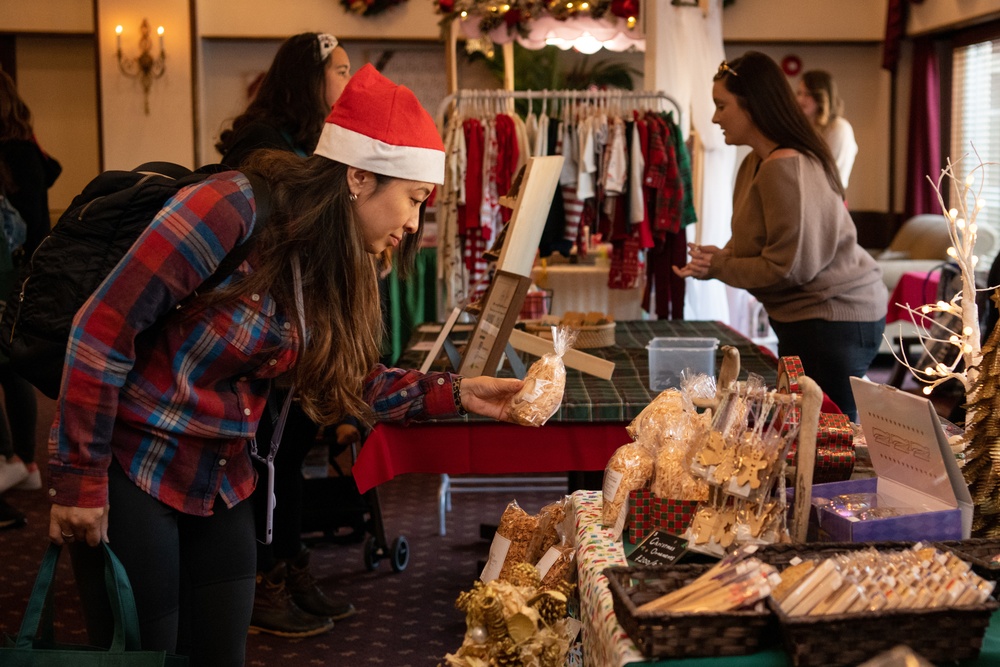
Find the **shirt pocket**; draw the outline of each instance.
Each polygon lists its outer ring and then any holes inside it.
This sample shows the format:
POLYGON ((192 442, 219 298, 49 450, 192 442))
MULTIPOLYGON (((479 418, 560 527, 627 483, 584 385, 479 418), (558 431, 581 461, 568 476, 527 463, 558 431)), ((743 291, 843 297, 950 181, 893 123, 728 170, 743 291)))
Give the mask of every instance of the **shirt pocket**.
POLYGON ((268 351, 274 352, 282 344, 281 325, 276 316, 276 304, 268 294, 250 294, 240 296, 238 300, 228 311, 228 317, 214 319, 214 328, 218 335, 232 349, 249 360, 268 351))

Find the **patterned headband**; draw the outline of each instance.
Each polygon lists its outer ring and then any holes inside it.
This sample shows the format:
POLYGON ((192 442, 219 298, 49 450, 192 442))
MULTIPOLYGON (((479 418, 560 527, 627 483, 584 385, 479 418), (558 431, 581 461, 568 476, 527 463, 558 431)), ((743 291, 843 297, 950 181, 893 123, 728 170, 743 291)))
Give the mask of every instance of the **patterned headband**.
POLYGON ((325 61, 330 54, 338 45, 338 39, 331 35, 324 33, 317 34, 320 52, 320 62, 325 61))

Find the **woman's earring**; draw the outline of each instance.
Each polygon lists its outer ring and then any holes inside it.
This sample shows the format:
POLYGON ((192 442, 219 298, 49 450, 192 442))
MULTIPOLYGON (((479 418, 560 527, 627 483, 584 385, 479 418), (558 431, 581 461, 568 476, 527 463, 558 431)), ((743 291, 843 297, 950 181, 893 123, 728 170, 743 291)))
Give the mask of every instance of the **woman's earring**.
POLYGON ((357 201, 358 197, 357 193, 352 192, 349 194, 349 198, 352 203, 357 201))

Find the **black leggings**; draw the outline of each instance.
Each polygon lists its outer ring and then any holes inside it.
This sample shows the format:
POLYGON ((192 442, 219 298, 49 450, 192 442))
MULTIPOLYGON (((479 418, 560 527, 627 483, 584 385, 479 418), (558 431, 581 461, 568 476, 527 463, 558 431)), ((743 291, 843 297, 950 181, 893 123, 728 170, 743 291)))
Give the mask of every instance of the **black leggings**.
MULTIPOLYGON (((211 517, 185 515, 161 503, 137 487, 116 462, 109 469, 109 545, 123 563, 135 594, 143 649, 190 655, 190 666, 242 667, 254 595, 255 575, 254 521, 251 503, 245 501, 230 509, 218 498, 211 517)), ((104 585, 102 551, 76 543, 71 550, 75 575, 80 591, 90 642, 109 647, 114 629, 104 585)))

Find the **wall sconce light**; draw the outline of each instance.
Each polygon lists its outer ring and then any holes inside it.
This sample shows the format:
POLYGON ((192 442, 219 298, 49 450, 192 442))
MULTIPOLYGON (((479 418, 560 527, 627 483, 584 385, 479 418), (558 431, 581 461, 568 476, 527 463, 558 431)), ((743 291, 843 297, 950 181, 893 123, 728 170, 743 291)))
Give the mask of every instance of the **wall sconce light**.
POLYGON ((123 30, 121 25, 116 26, 117 46, 117 57, 120 71, 127 76, 139 78, 143 88, 145 99, 145 114, 149 115, 149 93, 153 80, 161 77, 165 72, 164 29, 161 25, 156 29, 159 36, 159 56, 154 58, 151 51, 150 28, 148 21, 144 18, 140 27, 141 33, 139 42, 140 52, 139 56, 135 58, 128 58, 123 56, 121 43, 123 30))

